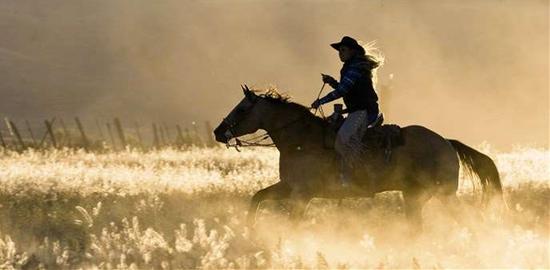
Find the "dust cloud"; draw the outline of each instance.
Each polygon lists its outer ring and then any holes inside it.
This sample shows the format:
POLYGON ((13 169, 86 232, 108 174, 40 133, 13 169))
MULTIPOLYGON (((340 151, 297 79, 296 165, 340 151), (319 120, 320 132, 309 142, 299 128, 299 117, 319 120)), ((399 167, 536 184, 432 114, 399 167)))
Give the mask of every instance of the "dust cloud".
POLYGON ((86 121, 117 116, 127 121, 159 121, 188 124, 192 121, 210 120, 215 125, 241 98, 239 84, 244 83, 259 87, 274 85, 293 96, 295 101, 310 105, 321 85, 320 72, 337 75, 341 65, 334 51, 327 45, 348 34, 366 42, 375 40, 387 61, 380 70, 378 87, 387 121, 403 125, 416 124, 426 125, 447 137, 457 138, 474 145, 485 141, 500 149, 510 149, 514 144, 548 147, 549 131, 549 1, 492 0, 488 1, 240 1, 76 1, 58 0, 45 2, 10 0, 0 4, 0 115, 35 122, 55 116, 70 118, 78 115, 86 121))

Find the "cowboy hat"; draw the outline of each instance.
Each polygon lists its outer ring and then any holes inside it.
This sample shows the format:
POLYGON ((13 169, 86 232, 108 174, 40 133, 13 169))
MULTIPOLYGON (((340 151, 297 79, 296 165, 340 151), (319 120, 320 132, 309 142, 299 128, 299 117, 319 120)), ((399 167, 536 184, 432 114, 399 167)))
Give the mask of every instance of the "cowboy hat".
POLYGON ((364 51, 364 48, 354 39, 348 36, 344 36, 340 42, 330 44, 330 46, 337 50, 339 50, 340 46, 345 46, 353 49, 357 49, 363 51, 364 51))

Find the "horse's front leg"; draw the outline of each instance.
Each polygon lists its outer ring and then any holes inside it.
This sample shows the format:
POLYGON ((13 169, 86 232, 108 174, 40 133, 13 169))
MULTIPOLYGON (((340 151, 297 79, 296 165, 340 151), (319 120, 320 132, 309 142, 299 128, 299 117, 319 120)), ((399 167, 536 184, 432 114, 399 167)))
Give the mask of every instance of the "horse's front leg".
POLYGON ((278 182, 278 183, 263 189, 254 194, 251 201, 247 217, 247 222, 249 227, 254 227, 256 220, 256 214, 260 203, 265 200, 279 200, 287 198, 290 194, 291 188, 284 182, 278 182))
POLYGON ((291 205, 290 214, 290 221, 296 224, 300 222, 304 217, 309 203, 313 197, 310 192, 306 192, 297 190, 293 190, 289 197, 291 205))

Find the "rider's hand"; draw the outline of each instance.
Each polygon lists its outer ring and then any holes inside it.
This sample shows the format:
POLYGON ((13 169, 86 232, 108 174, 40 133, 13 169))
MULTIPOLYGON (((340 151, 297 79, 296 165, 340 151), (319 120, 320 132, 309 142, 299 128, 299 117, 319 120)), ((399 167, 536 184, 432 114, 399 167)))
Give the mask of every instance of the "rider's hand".
POLYGON ((321 104, 320 100, 319 99, 315 100, 311 105, 311 108, 317 109, 321 104))
POLYGON ((324 74, 320 74, 322 75, 322 81, 327 84, 332 85, 337 83, 336 78, 335 80, 332 76, 324 74))

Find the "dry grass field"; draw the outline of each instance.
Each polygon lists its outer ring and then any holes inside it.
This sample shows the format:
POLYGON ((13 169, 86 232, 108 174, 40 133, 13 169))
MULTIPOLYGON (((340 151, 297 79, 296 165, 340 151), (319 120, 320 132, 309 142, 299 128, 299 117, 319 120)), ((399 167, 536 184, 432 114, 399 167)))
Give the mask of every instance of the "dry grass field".
POLYGON ((507 153, 493 152, 488 146, 481 149, 495 159, 501 174, 508 211, 499 217, 489 210, 479 210, 479 192, 473 189, 467 176, 462 175, 460 196, 465 212, 464 219, 471 219, 472 226, 461 226, 447 216, 443 206, 435 199, 428 203, 424 210, 425 232, 411 237, 407 230, 399 191, 378 194, 375 199, 353 199, 339 201, 316 199, 310 203, 306 216, 299 226, 289 224, 284 202, 266 202, 262 204, 257 226, 253 231, 244 224, 248 199, 256 191, 278 180, 278 153, 273 149, 244 149, 242 153, 218 147, 212 148, 194 148, 184 151, 167 149, 145 153, 131 150, 97 154, 71 150, 4 152, 0 154, 0 269, 93 269, 286 268, 339 269, 360 268, 390 269, 401 268, 429 269, 466 268, 550 268, 550 222, 549 218, 550 192, 550 151, 522 147, 507 153))

